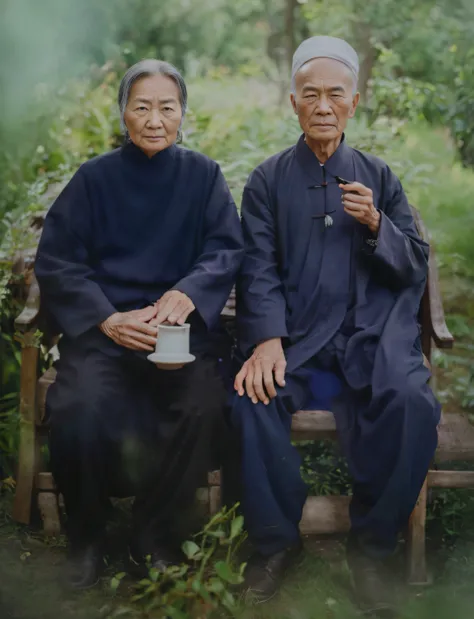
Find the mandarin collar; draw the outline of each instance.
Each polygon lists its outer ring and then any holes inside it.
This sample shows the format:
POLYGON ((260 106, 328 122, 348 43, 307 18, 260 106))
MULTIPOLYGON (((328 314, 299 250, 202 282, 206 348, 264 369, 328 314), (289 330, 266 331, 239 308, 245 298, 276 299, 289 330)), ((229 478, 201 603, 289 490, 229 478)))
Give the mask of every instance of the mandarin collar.
POLYGON ((322 165, 307 144, 303 133, 297 143, 295 151, 296 159, 308 177, 309 187, 314 187, 316 182, 318 186, 327 181, 329 183, 337 183, 335 176, 339 176, 347 180, 351 181, 355 180, 355 167, 352 149, 347 144, 344 133, 338 147, 328 160, 322 165), (326 174, 323 178, 323 166, 325 170, 326 174))
POLYGON ((150 159, 139 147, 135 145, 132 141, 128 140, 122 147, 122 155, 127 160, 140 165, 153 167, 157 165, 162 166, 171 162, 175 157, 178 148, 176 144, 173 144, 152 156, 150 159))

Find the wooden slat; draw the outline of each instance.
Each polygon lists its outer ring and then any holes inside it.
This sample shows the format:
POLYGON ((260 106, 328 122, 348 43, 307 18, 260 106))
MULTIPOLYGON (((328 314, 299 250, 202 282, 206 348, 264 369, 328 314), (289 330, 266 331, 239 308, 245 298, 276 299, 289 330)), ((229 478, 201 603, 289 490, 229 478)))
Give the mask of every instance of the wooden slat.
POLYGON ((446 413, 442 415, 441 422, 438 428, 438 447, 435 457, 436 462, 443 462, 461 460, 474 460, 474 427, 463 414, 451 413, 446 413))
POLYGON ((311 440, 336 439, 336 425, 334 417, 332 413, 328 411, 309 410, 307 411, 300 411, 293 416, 292 425, 292 439, 296 441, 311 440))
MULTIPOLYGON (((456 413, 447 413, 442 415, 441 422, 438 428, 438 448, 435 456, 436 462, 459 461, 474 461, 474 428, 465 415, 456 413)), ((320 440, 326 438, 334 439, 337 437, 335 420, 331 412, 325 411, 300 411, 294 415, 292 427, 292 438, 297 441, 304 440, 320 440)))
MULTIPOLYGON (((411 547, 409 571, 411 575, 411 582, 425 582, 426 571, 424 567, 424 531, 426 515, 426 507, 427 487, 466 488, 474 487, 474 472, 468 471, 429 471, 427 482, 424 486, 417 503, 417 507, 412 516, 410 529, 411 547)), ((313 534, 317 535, 341 533, 347 532, 350 528, 349 507, 351 496, 312 496, 307 499, 300 524, 300 530, 303 535, 313 534)))
MULTIPOLYGON (((410 527, 410 545, 412 549, 409 558, 410 563, 409 568, 411 582, 425 582, 426 572, 424 564, 424 530, 426 518, 426 509, 427 487, 466 488, 474 487, 474 472, 468 471, 429 471, 428 479, 423 488, 417 503, 417 507, 412 516, 410 527)), ((303 535, 313 534, 318 535, 342 533, 349 531, 350 527, 349 508, 351 497, 347 496, 312 496, 307 499, 300 524, 300 530, 303 535)))
POLYGON ((225 306, 222 311, 221 315, 227 318, 234 318, 236 311, 236 292, 234 287, 231 292, 225 306))
POLYGON ((429 487, 448 488, 474 488, 474 471, 457 471, 453 470, 439 471, 430 470, 428 474, 428 483, 429 487))
POLYGON ((303 535, 316 534, 326 534, 343 533, 349 531, 350 527, 349 508, 351 497, 345 496, 313 496, 308 498, 304 507, 302 519, 300 523, 300 530, 303 535))

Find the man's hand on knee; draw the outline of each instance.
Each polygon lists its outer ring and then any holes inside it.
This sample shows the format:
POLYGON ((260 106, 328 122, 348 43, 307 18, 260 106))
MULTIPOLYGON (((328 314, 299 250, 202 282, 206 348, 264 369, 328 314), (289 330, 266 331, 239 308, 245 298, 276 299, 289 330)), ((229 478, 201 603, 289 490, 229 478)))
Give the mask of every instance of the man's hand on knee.
POLYGON ((280 338, 275 338, 266 341, 257 346, 252 355, 244 364, 237 375, 233 386, 241 397, 246 393, 255 405, 260 401, 267 405, 271 399, 277 396, 275 383, 281 387, 285 387, 285 380, 286 360, 280 338))

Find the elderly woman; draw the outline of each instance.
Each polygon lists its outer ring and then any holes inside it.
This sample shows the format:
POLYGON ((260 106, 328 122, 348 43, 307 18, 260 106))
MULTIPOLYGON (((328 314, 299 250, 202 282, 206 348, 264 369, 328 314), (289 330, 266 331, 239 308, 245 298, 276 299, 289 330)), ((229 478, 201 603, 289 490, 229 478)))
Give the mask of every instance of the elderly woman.
POLYGON ((82 165, 47 214, 35 266, 43 301, 62 336, 57 380, 48 393, 47 408, 51 426, 50 443, 52 472, 65 502, 68 535, 75 558, 71 584, 81 588, 95 584, 103 561, 103 545, 109 496, 135 496, 132 555, 137 561, 150 554, 158 567, 168 560, 180 540, 174 536, 174 520, 191 502, 223 440, 226 393, 219 365, 225 333, 219 317, 234 283, 243 254, 239 216, 218 164, 200 154, 177 146, 186 109, 187 93, 183 78, 172 65, 158 60, 143 60, 128 70, 121 82, 118 99, 126 140, 123 147, 95 158, 82 165), (146 360, 155 347, 161 324, 181 325, 188 321, 191 327, 191 350, 197 361, 169 372, 146 360))

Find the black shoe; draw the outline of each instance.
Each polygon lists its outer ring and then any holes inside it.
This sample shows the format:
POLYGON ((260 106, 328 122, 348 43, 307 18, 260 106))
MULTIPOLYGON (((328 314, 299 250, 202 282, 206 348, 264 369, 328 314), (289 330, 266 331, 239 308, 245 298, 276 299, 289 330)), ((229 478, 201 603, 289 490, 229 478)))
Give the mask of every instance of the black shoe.
POLYGON ((303 546, 301 542, 270 556, 265 556, 257 553, 252 556, 249 561, 244 575, 245 579, 242 588, 244 601, 249 604, 259 604, 267 602, 275 596, 287 571, 295 562, 302 552, 303 546))
POLYGON ((69 586, 75 589, 80 590, 91 588, 98 582, 104 566, 104 561, 102 549, 99 544, 90 544, 78 549, 72 554, 68 562, 68 569, 67 578, 69 586))
POLYGON ((373 559, 359 551, 350 550, 347 555, 347 559, 349 567, 352 573, 354 592, 361 609, 365 614, 388 619, 396 616, 396 609, 394 601, 394 592, 391 583, 391 579, 384 561, 379 559, 373 559))

